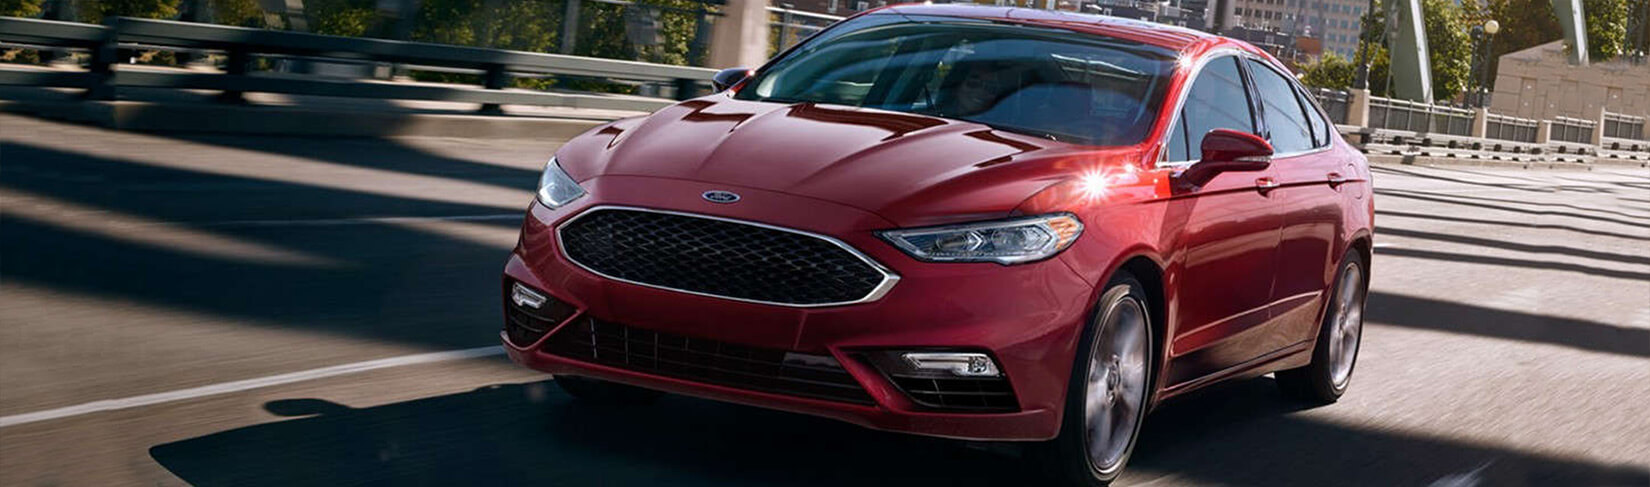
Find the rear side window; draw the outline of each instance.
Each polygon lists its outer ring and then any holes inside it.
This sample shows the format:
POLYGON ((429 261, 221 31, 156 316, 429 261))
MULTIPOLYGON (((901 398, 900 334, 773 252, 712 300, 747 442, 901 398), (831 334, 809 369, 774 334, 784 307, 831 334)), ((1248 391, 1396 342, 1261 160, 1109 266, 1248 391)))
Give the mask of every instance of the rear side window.
POLYGON ((1227 56, 1210 61, 1197 76, 1188 93, 1181 115, 1168 143, 1167 159, 1172 162, 1177 161, 1197 160, 1201 158, 1200 146, 1203 135, 1214 129, 1231 129, 1251 133, 1257 132, 1250 108, 1250 104, 1236 56, 1227 56))
POLYGON ((1262 103, 1262 115, 1275 152, 1279 154, 1287 154, 1311 150, 1315 146, 1314 135, 1296 92, 1289 80, 1266 64, 1255 60, 1248 60, 1251 78, 1262 103))
POLYGON ((1311 96, 1302 90, 1297 90, 1297 96, 1304 110, 1313 129, 1314 141, 1314 147, 1325 147, 1331 144, 1331 137, 1339 136, 1338 130, 1324 117, 1322 113, 1312 101, 1311 96))

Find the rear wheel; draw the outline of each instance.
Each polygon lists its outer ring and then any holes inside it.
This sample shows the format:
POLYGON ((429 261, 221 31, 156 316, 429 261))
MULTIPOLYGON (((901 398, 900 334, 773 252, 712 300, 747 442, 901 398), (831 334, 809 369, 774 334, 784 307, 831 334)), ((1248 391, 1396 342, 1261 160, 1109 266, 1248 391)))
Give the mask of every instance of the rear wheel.
POLYGON ((1120 274, 1108 287, 1100 300, 1095 318, 1085 330, 1067 397, 1064 418, 1059 436, 1046 445, 1042 453, 1051 470, 1058 473, 1067 484, 1081 486, 1105 486, 1118 477, 1132 452, 1145 414, 1152 367, 1149 307, 1143 286, 1132 276, 1120 274))
POLYGON ((663 393, 657 391, 585 377, 564 375, 556 375, 553 380, 562 390, 577 399, 605 405, 621 406, 626 405, 643 405, 650 404, 658 399, 663 393))
POLYGON ((1367 296, 1367 266, 1361 254, 1354 249, 1348 251, 1341 264, 1316 342, 1312 362, 1307 366, 1276 373, 1277 384, 1286 395, 1304 401, 1327 404, 1337 401, 1347 390, 1360 346, 1365 301, 1367 296))

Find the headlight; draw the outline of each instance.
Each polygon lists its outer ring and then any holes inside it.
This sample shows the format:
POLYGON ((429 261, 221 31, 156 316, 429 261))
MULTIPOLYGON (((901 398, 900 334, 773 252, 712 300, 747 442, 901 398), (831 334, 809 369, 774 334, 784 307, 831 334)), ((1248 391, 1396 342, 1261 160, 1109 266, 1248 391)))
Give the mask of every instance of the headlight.
POLYGON ((586 194, 585 190, 561 169, 553 156, 546 165, 540 180, 537 192, 537 201, 551 208, 556 208, 566 204, 586 194))
POLYGON ((935 262, 996 262, 1002 264, 1013 264, 1046 259, 1067 248, 1082 233, 1083 225, 1074 215, 1063 213, 1052 214, 994 222, 879 232, 879 235, 910 255, 920 260, 935 262))

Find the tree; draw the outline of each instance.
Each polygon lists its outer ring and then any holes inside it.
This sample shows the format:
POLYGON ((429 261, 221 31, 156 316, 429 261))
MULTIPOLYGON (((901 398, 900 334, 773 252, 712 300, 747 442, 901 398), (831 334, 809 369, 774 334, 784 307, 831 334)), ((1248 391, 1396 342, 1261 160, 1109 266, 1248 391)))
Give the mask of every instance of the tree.
POLYGON ((0 0, 0 16, 25 17, 32 17, 40 14, 42 11, 43 0, 0 0))
MULTIPOLYGON (((1561 39, 1564 33, 1549 0, 1489 0, 1487 17, 1495 19, 1502 27, 1494 40, 1493 58, 1561 39)), ((1607 61, 1628 50, 1630 46, 1626 37, 1626 26, 1629 13, 1628 0, 1582 0, 1588 40, 1589 59, 1595 61, 1607 61)))
MULTIPOLYGON (((1466 90, 1471 74, 1471 68, 1473 43, 1469 34, 1471 26, 1463 9, 1451 0, 1422 0, 1424 34, 1427 38, 1434 101, 1447 100, 1466 90)), ((1364 41, 1373 43, 1368 51, 1372 59, 1369 86, 1372 93, 1378 96, 1388 96, 1387 83, 1390 56, 1381 41, 1386 29, 1384 5, 1377 1, 1377 8, 1364 15, 1364 41)))
POLYGON ((1353 84, 1355 73, 1355 68, 1351 61, 1330 52, 1302 66, 1300 70, 1303 84, 1311 87, 1333 89, 1347 89, 1353 84))
POLYGON ((174 18, 179 14, 178 7, 181 0, 84 0, 77 3, 80 10, 79 14, 82 19, 93 22, 100 22, 105 17, 122 16, 156 19, 167 19, 174 18))

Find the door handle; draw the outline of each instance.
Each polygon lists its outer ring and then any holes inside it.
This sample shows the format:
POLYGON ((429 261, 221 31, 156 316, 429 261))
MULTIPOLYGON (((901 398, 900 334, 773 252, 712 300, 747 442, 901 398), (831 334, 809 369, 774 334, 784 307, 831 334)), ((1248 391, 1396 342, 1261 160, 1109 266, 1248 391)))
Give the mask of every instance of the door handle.
POLYGON ((1280 183, 1275 178, 1269 177, 1262 177, 1255 180, 1256 189, 1263 193, 1279 187, 1280 183))
POLYGON ((1347 182, 1349 179, 1337 172, 1332 172, 1327 175, 1327 181, 1330 186, 1336 187, 1347 182))

